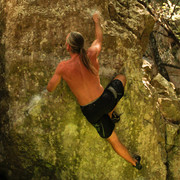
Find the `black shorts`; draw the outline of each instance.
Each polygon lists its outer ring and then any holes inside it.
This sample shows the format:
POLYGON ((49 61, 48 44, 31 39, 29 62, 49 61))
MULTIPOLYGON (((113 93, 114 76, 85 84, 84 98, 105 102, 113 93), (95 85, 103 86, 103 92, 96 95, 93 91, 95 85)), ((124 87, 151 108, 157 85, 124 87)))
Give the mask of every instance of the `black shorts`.
POLYGON ((108 113, 112 111, 117 104, 119 100, 123 97, 124 93, 124 89, 123 85, 121 81, 117 79, 115 79, 111 81, 105 89, 103 93, 98 99, 91 103, 87 105, 81 107, 82 112, 88 121, 95 127, 99 134, 102 138, 109 138, 113 131, 115 126, 108 114, 108 113))

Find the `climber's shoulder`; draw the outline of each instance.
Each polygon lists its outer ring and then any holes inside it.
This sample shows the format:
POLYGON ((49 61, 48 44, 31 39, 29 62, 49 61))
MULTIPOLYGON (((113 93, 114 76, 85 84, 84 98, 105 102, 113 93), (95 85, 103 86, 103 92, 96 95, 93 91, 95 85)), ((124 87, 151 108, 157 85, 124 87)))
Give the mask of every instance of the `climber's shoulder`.
POLYGON ((102 46, 102 42, 101 42, 97 40, 95 40, 91 45, 88 50, 88 52, 90 55, 98 57, 98 56, 100 53, 102 46))
POLYGON ((66 67, 66 62, 64 60, 60 62, 59 63, 57 66, 56 71, 57 71, 61 74, 62 74, 66 67))

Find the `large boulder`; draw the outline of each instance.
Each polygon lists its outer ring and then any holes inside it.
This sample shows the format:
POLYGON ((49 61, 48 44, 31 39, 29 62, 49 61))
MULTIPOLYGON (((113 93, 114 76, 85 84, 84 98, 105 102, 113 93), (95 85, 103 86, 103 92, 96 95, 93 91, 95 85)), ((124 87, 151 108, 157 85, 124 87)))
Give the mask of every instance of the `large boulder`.
POLYGON ((4 108, 3 121, 1 131, 2 137, 0 143, 0 166, 8 177, 18 179, 81 179, 102 179, 120 180, 139 179, 154 179, 165 180, 168 172, 166 165, 168 160, 166 150, 166 126, 158 105, 158 97, 155 88, 148 86, 143 79, 145 75, 141 68, 143 63, 142 56, 148 42, 149 35, 153 28, 154 21, 150 14, 137 2, 133 0, 126 1, 122 0, 117 1, 101 0, 84 1, 75 0, 63 1, 53 0, 49 1, 41 0, 7 1, 1 0, 4 18, 0 17, 3 22, 1 30, 1 44, 4 48, 2 59, 4 66, 3 86, 8 95, 3 96, 1 103, 4 108), (75 98, 63 80, 55 92, 47 95, 44 90, 55 69, 56 65, 62 60, 69 58, 64 45, 66 35, 71 31, 79 31, 84 35, 86 42, 86 48, 94 41, 94 25, 92 19, 92 15, 95 10, 100 10, 102 18, 103 37, 103 47, 99 59, 101 80, 104 87, 115 74, 124 72, 128 80, 124 97, 118 105, 117 111, 123 113, 121 120, 116 126, 116 131, 119 138, 131 153, 139 153, 142 157, 143 169, 139 172, 115 153, 107 142, 99 137, 95 129, 84 118, 77 103, 75 98))

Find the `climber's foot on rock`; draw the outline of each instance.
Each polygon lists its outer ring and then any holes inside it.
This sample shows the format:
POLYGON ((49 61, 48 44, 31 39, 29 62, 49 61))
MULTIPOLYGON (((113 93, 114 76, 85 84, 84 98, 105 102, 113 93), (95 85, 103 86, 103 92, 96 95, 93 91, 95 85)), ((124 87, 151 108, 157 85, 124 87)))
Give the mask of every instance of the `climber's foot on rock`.
POLYGON ((142 168, 142 165, 140 164, 141 158, 139 155, 134 155, 133 157, 136 161, 136 166, 133 165, 133 167, 134 167, 139 170, 143 169, 142 168))
POLYGON ((113 111, 111 120, 112 120, 113 123, 116 123, 120 121, 120 116, 123 114, 117 114, 117 112, 115 111, 113 111))

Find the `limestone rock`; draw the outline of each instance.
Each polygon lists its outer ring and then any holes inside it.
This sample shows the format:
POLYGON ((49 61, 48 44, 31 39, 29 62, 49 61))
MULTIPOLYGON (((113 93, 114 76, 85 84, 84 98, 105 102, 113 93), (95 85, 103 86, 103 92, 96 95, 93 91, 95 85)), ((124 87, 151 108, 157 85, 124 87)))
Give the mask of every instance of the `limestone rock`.
POLYGON ((156 69, 154 63, 148 59, 144 57, 143 58, 142 70, 144 73, 144 78, 146 78, 150 83, 152 79, 158 74, 156 69))
POLYGON ((167 81, 162 75, 158 73, 156 77, 155 76, 151 82, 152 85, 157 89, 158 93, 167 97, 169 96, 169 97, 173 98, 177 98, 176 92, 175 91, 175 87, 173 83, 167 81))
POLYGON ((180 100, 178 99, 172 100, 174 99, 164 98, 159 98, 158 101, 160 105, 160 110, 163 116, 170 121, 177 123, 179 123, 180 121, 180 100))
MULTIPOLYGON (((179 95, 180 93, 180 69, 179 69, 172 67, 169 66, 167 67, 166 68, 170 76, 171 83, 172 81, 173 83, 174 84, 176 88, 176 91, 179 95)), ((176 66, 180 68, 180 64, 179 66, 176 66)), ((179 59, 180 61, 180 56, 179 59)))
POLYGON ((179 125, 167 123, 166 126, 166 150, 168 151, 172 149, 173 146, 174 148, 175 143, 175 139, 177 138, 179 127, 179 125))
MULTIPOLYGON (((8 171, 8 176, 24 179, 76 179, 80 180, 89 179, 125 180, 134 179, 154 179, 165 180, 167 175, 167 169, 165 164, 167 160, 165 132, 166 126, 160 112, 157 100, 144 85, 142 81, 144 76, 142 69, 142 56, 148 41, 149 35, 153 28, 154 20, 141 4, 133 0, 126 1, 122 0, 117 1, 101 0, 84 1, 76 0, 61 1, 55 0, 48 1, 40 0, 8 1, 0 0, 4 15, 0 17, 3 22, 0 32, 1 46, 5 48, 0 51, 4 66, 2 79, 3 85, 9 96, 3 96, 2 106, 6 106, 4 102, 8 99, 8 106, 3 115, 3 125, 1 129, 3 149, 2 153, 5 158, 1 160, 0 167, 5 167, 8 171), (101 69, 100 72, 102 85, 106 86, 113 75, 124 71, 128 80, 124 96, 117 108, 123 114, 120 122, 116 126, 117 135, 132 154, 136 152, 142 156, 143 169, 140 173, 116 154, 107 142, 100 138, 94 128, 85 120, 75 99, 64 80, 54 93, 44 96, 43 92, 59 61, 69 58, 64 46, 66 35, 71 31, 80 31, 84 36, 88 48, 94 39, 94 25, 92 19, 93 10, 99 10, 102 17, 103 37, 103 47, 99 59, 101 69), (106 74, 110 73, 111 77, 106 74)), ((171 95, 173 91, 168 83, 168 89, 156 79, 154 79, 167 95, 175 98, 175 94, 171 95)))
POLYGON ((177 136, 176 136, 174 145, 171 149, 171 150, 168 154, 168 172, 169 170, 168 174, 169 174, 168 178, 171 179, 176 179, 174 180, 178 179, 177 180, 179 179, 179 175, 180 159, 180 149, 179 144, 180 140, 180 136, 179 132, 177 136))

